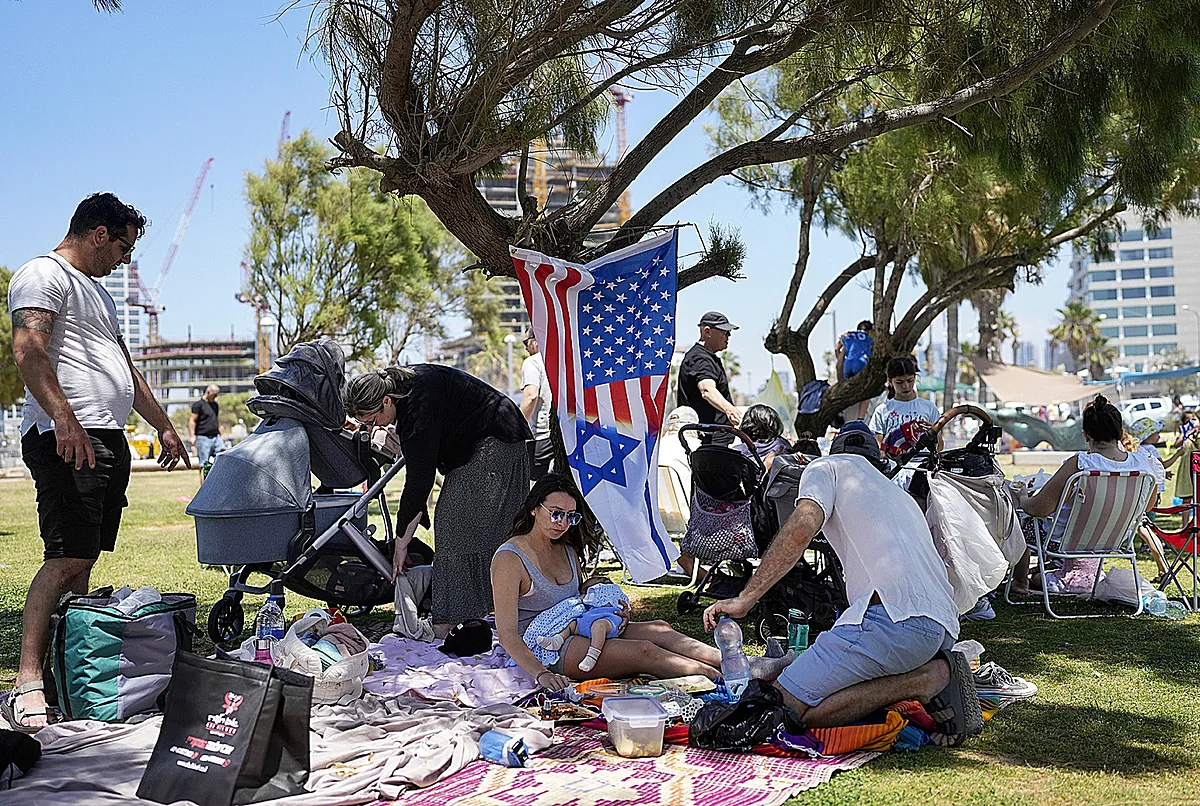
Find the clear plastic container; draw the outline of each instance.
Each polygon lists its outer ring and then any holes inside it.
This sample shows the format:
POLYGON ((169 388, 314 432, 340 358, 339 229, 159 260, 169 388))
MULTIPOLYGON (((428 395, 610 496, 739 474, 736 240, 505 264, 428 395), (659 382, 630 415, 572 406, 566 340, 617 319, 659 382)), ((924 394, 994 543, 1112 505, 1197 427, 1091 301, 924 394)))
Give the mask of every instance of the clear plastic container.
POLYGON ((651 697, 634 696, 630 697, 608 697, 603 701, 602 712, 608 724, 609 737, 619 755, 629 758, 660 756, 663 751, 663 738, 668 714, 661 704, 651 697))

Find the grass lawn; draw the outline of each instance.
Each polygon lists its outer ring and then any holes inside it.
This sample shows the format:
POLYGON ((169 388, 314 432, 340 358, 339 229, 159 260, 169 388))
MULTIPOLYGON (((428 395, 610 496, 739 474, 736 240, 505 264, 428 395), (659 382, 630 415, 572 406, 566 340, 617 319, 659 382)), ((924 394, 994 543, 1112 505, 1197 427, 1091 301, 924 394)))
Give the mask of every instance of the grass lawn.
MULTIPOLYGON (((986 727, 984 734, 961 750, 926 748, 915 754, 890 753, 860 770, 843 774, 792 804, 1066 804, 1155 804, 1200 803, 1200 617, 1177 623, 1146 617, 1054 622, 1037 609, 997 606, 996 621, 965 625, 962 635, 984 643, 988 658, 1035 682, 1041 690, 1036 700, 1008 708, 986 727)), ((196 563, 194 533, 183 502, 197 487, 197 473, 135 473, 117 551, 99 561, 93 576, 93 585, 152 584, 163 590, 194 592, 200 603, 199 621, 204 624, 209 607, 225 589, 225 577, 196 563)), ((0 481, 0 689, 13 685, 25 589, 42 559, 31 481, 0 481)), ((699 617, 675 615, 676 589, 632 588, 637 618, 665 618, 687 633, 700 635, 699 617)), ((310 603, 289 593, 288 612, 304 610, 310 603)), ((250 619, 259 598, 249 597, 247 615, 250 619)))

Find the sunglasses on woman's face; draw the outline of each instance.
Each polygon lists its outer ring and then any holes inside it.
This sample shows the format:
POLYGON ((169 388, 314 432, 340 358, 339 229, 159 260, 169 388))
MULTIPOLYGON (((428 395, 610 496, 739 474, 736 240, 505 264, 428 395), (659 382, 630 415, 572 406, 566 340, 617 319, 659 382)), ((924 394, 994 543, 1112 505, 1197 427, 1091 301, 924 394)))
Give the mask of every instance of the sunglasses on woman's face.
POLYGON ((548 512, 551 522, 556 524, 561 523, 565 520, 569 526, 575 526, 579 524, 582 518, 581 512, 573 511, 567 511, 559 509, 552 509, 541 504, 538 505, 548 512))

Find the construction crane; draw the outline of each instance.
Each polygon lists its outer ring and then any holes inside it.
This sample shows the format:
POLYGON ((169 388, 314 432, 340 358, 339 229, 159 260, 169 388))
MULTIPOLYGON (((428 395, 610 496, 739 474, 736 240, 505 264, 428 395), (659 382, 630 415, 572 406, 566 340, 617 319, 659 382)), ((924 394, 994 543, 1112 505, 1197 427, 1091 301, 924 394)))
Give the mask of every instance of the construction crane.
POLYGON ((255 313, 255 322, 256 344, 255 350, 257 373, 261 374, 267 371, 271 365, 271 345, 269 324, 272 320, 269 314, 269 309, 264 299, 260 296, 251 296, 251 287, 248 264, 244 260, 241 264, 244 291, 235 294, 235 299, 239 302, 253 306, 255 313))
MULTIPOLYGON (((609 92, 616 107, 617 139, 618 161, 624 158, 627 150, 627 135, 625 105, 632 100, 632 95, 620 87, 612 87, 609 92)), ((628 188, 619 196, 618 205, 619 220, 623 222, 629 219, 631 215, 631 204, 630 193, 628 188)))
POLYGON ((158 302, 163 285, 186 232, 193 212, 203 188, 206 177, 214 158, 210 157, 205 161, 197 178, 186 206, 182 214, 152 290, 147 290, 135 261, 130 266, 130 278, 135 290, 128 296, 126 301, 130 306, 141 308, 148 316, 148 343, 152 345, 160 343, 158 316, 164 309, 158 302))

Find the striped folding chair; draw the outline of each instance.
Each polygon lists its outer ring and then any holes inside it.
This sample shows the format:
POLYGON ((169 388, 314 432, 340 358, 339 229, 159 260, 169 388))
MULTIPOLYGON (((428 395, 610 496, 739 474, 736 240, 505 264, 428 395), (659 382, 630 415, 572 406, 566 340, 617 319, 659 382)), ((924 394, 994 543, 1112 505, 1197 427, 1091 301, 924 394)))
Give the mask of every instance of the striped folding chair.
MULTIPOLYGON (((1137 575, 1137 560, 1134 548, 1134 536, 1156 485, 1153 475, 1134 471, 1081 471, 1071 476, 1064 488, 1054 520, 1047 531, 1042 528, 1040 521, 1035 521, 1034 549, 1044 576, 1047 558, 1066 560, 1095 558, 1100 559, 1093 582, 1093 590, 1103 569, 1104 560, 1121 559, 1130 560, 1137 575)), ((1048 585, 1042 584, 1043 604, 1048 614, 1055 618, 1081 618, 1099 616, 1104 614, 1061 615, 1053 611, 1048 585)), ((1140 600, 1133 615, 1143 612, 1140 600)))

